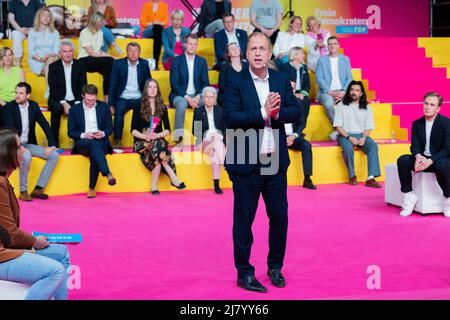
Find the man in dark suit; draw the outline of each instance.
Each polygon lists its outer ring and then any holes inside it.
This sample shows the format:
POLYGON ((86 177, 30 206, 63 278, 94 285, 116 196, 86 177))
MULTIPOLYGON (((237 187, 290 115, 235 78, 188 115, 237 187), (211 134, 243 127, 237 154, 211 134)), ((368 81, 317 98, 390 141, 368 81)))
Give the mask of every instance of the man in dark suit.
POLYGON ((248 38, 247 31, 235 28, 235 19, 233 13, 225 13, 222 19, 225 27, 223 30, 219 31, 214 34, 214 44, 216 59, 216 65, 212 68, 220 72, 222 66, 227 60, 227 45, 230 43, 237 43, 239 46, 243 55, 243 59, 245 59, 248 38))
POLYGON ((4 115, 5 127, 15 130, 19 135, 23 151, 23 161, 20 167, 20 172, 19 176, 20 184, 20 194, 19 199, 26 201, 30 201, 34 198, 45 200, 48 199, 48 195, 43 192, 48 183, 58 161, 59 155, 55 150, 55 141, 50 126, 41 111, 39 106, 36 102, 29 100, 31 93, 31 87, 28 83, 22 82, 16 86, 16 100, 9 103, 5 108, 4 115), (46 160, 44 167, 41 173, 35 188, 31 194, 28 194, 28 174, 33 155, 46 160), (43 130, 48 140, 48 147, 42 147, 38 145, 35 131, 36 121, 43 130))
POLYGON ((443 99, 438 93, 431 92, 424 95, 424 116, 413 122, 411 140, 411 151, 412 155, 402 155, 397 161, 398 171, 401 184, 401 190, 404 194, 401 215, 405 217, 411 215, 414 208, 419 198, 413 193, 411 171, 418 172, 434 172, 444 195, 444 215, 450 218, 450 119, 444 116, 439 114, 443 99))
POLYGON ((249 262, 251 248, 253 237, 251 228, 257 210, 259 198, 262 193, 270 223, 269 232, 268 276, 274 286, 285 287, 285 280, 281 272, 285 254, 287 235, 287 180, 286 173, 290 162, 286 140, 284 124, 297 121, 301 115, 299 103, 293 94, 291 84, 285 74, 267 68, 272 53, 270 49, 270 38, 259 32, 255 32, 249 38, 247 49, 247 56, 250 68, 238 74, 231 75, 225 90, 224 103, 224 119, 227 129, 227 152, 225 167, 233 184, 234 200, 234 220, 233 225, 234 259, 238 275, 237 285, 251 291, 264 292, 268 290, 254 277, 255 269, 249 262))
POLYGON ((116 184, 116 180, 109 169, 105 155, 112 152, 112 147, 108 139, 112 132, 112 116, 107 104, 97 100, 98 90, 95 85, 89 84, 83 87, 82 94, 83 98, 82 103, 76 104, 72 107, 69 113, 68 126, 68 135, 75 143, 71 154, 80 154, 90 158, 90 172, 88 198, 96 198, 95 188, 99 173, 108 178, 108 184, 112 186, 116 184))
POLYGON ((125 113, 131 109, 139 109, 141 101, 144 86, 147 80, 151 78, 150 68, 147 60, 140 58, 141 49, 139 44, 135 42, 131 42, 127 46, 126 50, 127 54, 126 58, 115 60, 113 65, 109 93, 109 99, 108 104, 114 114, 114 148, 120 148, 123 131, 125 113))
POLYGON ((208 69, 206 59, 195 54, 198 46, 198 38, 195 34, 191 34, 186 37, 185 46, 185 54, 175 57, 172 63, 170 74, 171 91, 169 96, 170 104, 176 108, 175 121, 175 129, 172 135, 172 140, 179 143, 183 140, 183 136, 185 117, 185 113, 188 106, 194 108, 203 105, 201 94, 203 88, 209 86, 208 69))
POLYGON ((87 83, 86 71, 84 65, 75 59, 73 58, 74 52, 74 46, 72 42, 68 40, 62 41, 60 51, 61 59, 49 65, 48 83, 50 91, 50 94, 48 102, 49 109, 51 112, 51 128, 56 142, 56 146, 59 147, 59 136, 61 117, 63 114, 68 115, 70 109, 75 103, 79 103, 82 99, 81 94, 83 86, 87 83))

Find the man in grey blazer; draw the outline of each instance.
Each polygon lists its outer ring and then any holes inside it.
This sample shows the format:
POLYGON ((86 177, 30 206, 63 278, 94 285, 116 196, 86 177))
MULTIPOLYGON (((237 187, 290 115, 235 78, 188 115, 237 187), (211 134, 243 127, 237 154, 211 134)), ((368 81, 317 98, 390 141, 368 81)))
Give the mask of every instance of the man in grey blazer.
MULTIPOLYGON (((328 44, 329 55, 321 57, 318 62, 316 72, 316 81, 319 87, 318 100, 326 109, 327 116, 330 122, 333 123, 335 111, 334 106, 342 100, 349 84, 353 80, 350 61, 349 57, 339 53, 340 44, 338 38, 332 35, 328 40, 327 44, 328 44)), ((334 131, 329 135, 331 140, 337 140, 337 132, 334 131)))

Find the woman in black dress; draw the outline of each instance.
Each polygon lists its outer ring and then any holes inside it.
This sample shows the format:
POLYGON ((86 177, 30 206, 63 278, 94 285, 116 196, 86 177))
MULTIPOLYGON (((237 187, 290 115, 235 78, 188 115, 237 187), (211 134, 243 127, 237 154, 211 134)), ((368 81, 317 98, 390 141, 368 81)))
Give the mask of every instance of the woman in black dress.
POLYGON ((163 104, 160 89, 156 80, 151 79, 146 82, 144 87, 142 101, 140 109, 134 110, 132 119, 131 132, 134 138, 134 151, 139 153, 143 163, 152 173, 152 194, 155 195, 159 194, 157 183, 161 170, 169 176, 172 185, 178 189, 183 189, 187 186, 176 177, 176 168, 169 147, 169 143, 164 138, 170 134, 170 126, 167 109, 163 104), (152 123, 154 129, 150 131, 150 123, 152 123))

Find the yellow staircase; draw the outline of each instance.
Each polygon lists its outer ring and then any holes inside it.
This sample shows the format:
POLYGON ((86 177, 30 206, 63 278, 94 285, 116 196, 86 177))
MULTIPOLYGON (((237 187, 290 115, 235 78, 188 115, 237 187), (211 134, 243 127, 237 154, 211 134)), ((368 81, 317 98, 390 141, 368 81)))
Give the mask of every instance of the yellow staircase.
POLYGON ((447 70, 447 78, 450 78, 450 38, 418 38, 418 48, 424 48, 426 52, 426 57, 432 58, 433 67, 445 67, 447 70))

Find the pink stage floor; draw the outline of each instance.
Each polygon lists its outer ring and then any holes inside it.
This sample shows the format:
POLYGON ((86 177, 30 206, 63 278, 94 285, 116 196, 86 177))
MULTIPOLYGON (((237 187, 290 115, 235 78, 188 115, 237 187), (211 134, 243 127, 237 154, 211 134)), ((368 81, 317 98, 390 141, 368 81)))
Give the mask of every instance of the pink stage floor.
POLYGON ((255 239, 251 260, 256 269, 256 277, 270 289, 267 294, 251 293, 236 287, 232 247, 232 191, 227 189, 223 196, 216 196, 212 191, 166 192, 156 197, 149 194, 101 194, 95 199, 86 199, 84 195, 52 198, 48 201, 21 202, 22 212, 22 227, 29 231, 83 233, 84 241, 79 246, 69 246, 73 263, 81 268, 81 290, 70 290, 70 299, 245 299, 450 299, 450 220, 441 215, 423 216, 415 214, 407 218, 399 217, 399 208, 387 206, 383 201, 385 192, 360 186, 336 185, 321 185, 316 192, 293 186, 289 188, 289 228, 287 252, 284 269, 287 285, 284 289, 272 288, 266 276, 267 235, 268 225, 262 201, 253 229, 255 239), (381 290, 367 289, 367 267, 375 264, 381 268, 381 290))

